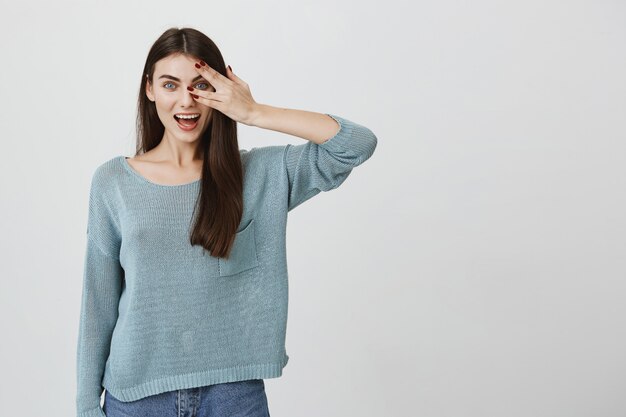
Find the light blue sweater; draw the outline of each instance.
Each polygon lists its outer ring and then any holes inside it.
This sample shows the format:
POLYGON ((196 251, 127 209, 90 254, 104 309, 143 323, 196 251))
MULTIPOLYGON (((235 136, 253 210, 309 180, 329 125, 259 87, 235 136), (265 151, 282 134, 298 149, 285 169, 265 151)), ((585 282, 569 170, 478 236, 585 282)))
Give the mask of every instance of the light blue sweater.
POLYGON ((352 169, 367 160, 376 148, 377 138, 368 128, 329 113, 340 125, 339 133, 320 145, 309 141, 299 145, 266 146, 240 151, 244 173, 244 210, 229 260, 212 257, 199 246, 190 246, 189 239, 193 209, 200 187, 200 180, 180 185, 161 185, 150 182, 131 167, 124 156, 118 156, 100 165, 93 174, 90 191, 86 249, 77 352, 77 417, 104 417, 100 401, 104 388, 121 401, 132 401, 167 391, 242 380, 280 377, 289 358, 285 350, 288 298, 288 280, 286 256, 286 228, 288 212, 320 192, 335 189, 346 180, 352 169))

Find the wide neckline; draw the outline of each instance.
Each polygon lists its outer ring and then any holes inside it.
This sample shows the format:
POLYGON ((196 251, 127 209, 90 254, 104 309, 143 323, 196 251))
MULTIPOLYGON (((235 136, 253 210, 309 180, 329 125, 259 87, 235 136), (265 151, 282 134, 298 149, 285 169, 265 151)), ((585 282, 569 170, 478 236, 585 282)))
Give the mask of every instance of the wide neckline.
POLYGON ((119 158, 122 164, 128 172, 138 179, 145 183, 158 187, 169 188, 184 187, 193 185, 198 184, 201 180, 201 178, 188 183, 168 185, 169 184, 159 184, 151 181, 146 178, 137 172, 128 162, 126 156, 120 154, 119 158))

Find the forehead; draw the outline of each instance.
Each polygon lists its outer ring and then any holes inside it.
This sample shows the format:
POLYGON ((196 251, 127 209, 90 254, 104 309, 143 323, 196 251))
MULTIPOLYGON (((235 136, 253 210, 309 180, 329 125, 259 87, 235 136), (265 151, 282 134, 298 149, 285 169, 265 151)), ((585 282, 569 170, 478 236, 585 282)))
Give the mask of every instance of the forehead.
POLYGON ((170 75, 185 80, 191 80, 195 78, 199 75, 194 66, 197 59, 194 58, 187 55, 179 54, 171 55, 160 60, 155 65, 154 76, 157 78, 164 74, 170 75))

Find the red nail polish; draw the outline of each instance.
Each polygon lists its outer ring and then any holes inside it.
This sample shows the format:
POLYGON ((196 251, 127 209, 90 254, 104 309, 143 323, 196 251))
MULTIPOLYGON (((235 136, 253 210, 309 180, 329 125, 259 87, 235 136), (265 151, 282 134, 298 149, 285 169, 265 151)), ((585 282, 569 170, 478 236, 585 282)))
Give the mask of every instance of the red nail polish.
POLYGON ((189 91, 193 91, 195 89, 193 87, 187 86, 187 88, 189 91))
POLYGON ((197 68, 201 68, 201 66, 197 63, 195 63, 195 67, 197 68))
POLYGON ((195 94, 191 94, 194 98, 198 99, 199 97, 199 96, 195 94))
POLYGON ((204 66, 207 64, 205 62, 201 60, 200 63, 203 67, 204 66))

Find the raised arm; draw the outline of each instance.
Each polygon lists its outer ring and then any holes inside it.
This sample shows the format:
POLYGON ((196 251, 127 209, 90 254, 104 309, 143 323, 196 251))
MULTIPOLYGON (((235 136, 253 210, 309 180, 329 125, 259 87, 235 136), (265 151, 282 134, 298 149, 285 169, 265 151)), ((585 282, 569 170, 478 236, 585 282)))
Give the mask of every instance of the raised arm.
MULTIPOLYGON (((319 144, 312 141, 299 145, 286 145, 283 159, 289 182, 288 212, 294 208, 322 191, 328 191, 336 188, 343 183, 351 172, 353 168, 361 164, 371 157, 377 147, 377 138, 371 130, 361 125, 336 115, 326 114, 322 116, 339 124, 339 130, 330 137, 323 138, 319 144)), ((307 131, 307 127, 302 127, 301 132, 307 131)), ((290 125, 289 121, 284 125, 290 125)))

